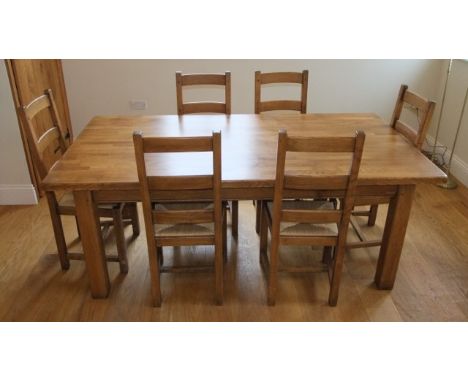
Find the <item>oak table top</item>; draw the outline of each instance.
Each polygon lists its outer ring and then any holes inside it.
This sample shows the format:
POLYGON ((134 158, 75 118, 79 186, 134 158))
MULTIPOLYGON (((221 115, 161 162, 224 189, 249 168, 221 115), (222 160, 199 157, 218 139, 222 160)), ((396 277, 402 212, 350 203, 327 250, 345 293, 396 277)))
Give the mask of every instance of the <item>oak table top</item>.
MULTIPOLYGON (((222 131, 222 188, 270 187, 274 185, 278 132, 280 128, 285 128, 290 136, 353 136, 356 130, 362 130, 367 134, 358 182, 359 186, 378 185, 395 185, 437 182, 445 178, 445 174, 376 114, 354 114, 315 114, 251 115, 247 114, 221 115, 205 115, 111 116, 98 116, 92 119, 62 158, 49 173, 43 183, 45 190, 137 190, 138 184, 132 137, 133 131, 140 130, 147 136, 192 136, 211 135, 212 131, 222 131)), ((191 175, 211 172, 211 162, 203 157, 204 153, 185 154, 155 154, 149 160, 148 175, 191 175)), ((350 162, 336 154, 321 154, 317 157, 311 156, 289 157, 288 161, 298 174, 317 175, 344 168, 350 162)))

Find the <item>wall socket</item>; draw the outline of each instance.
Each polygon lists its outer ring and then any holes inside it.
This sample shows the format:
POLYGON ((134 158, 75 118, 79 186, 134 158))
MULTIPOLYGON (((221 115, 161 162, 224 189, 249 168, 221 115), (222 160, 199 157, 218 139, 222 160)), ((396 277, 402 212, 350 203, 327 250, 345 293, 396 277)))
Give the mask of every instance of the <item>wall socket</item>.
POLYGON ((131 110, 146 110, 147 108, 147 100, 130 100, 129 102, 131 110))

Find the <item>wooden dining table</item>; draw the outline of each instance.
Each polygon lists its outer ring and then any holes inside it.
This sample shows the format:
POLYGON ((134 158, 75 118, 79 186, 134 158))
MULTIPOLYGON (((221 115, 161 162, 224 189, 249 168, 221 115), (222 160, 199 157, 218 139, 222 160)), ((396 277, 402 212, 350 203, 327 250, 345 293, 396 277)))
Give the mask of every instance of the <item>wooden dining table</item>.
MULTIPOLYGON (((259 115, 252 114, 210 115, 97 116, 92 119, 60 160, 55 165, 44 180, 43 187, 48 192, 64 190, 73 192, 76 205, 77 217, 92 297, 106 298, 110 290, 110 282, 96 207, 96 203, 140 201, 139 186, 132 137, 133 131, 142 131, 145 136, 194 136, 211 135, 212 131, 222 131, 222 196, 224 200, 260 200, 272 198, 275 179, 276 154, 279 129, 285 128, 290 136, 353 136, 358 129, 364 131, 366 135, 362 162, 359 174, 356 200, 358 204, 390 202, 374 279, 378 289, 391 289, 395 281, 416 186, 419 183, 436 183, 446 178, 445 174, 410 143, 374 113, 346 114, 291 114, 259 115)), ((181 175, 206 174, 211 165, 209 158, 200 153, 187 154, 155 154, 147 159, 148 175, 181 175)), ((287 158, 291 171, 306 175, 320 175, 330 171, 345 171, 350 160, 337 154, 312 155, 303 157, 293 156, 287 158)), ((173 193, 166 191, 151 195, 155 200, 204 199, 211 197, 202 191, 173 193)), ((305 191, 290 197, 316 197, 320 194, 305 191)))

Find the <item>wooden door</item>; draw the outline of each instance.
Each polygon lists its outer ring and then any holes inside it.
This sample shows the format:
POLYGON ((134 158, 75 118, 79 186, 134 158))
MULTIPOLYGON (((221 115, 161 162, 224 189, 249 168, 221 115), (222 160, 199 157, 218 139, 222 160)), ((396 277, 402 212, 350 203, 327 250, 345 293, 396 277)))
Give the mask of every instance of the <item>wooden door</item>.
MULTIPOLYGON (((46 89, 52 89, 57 106, 59 117, 63 126, 68 132, 69 137, 67 144, 71 144, 73 137, 62 68, 61 60, 53 60, 12 59, 6 60, 6 64, 14 100, 15 106, 18 112, 22 106, 27 104, 37 97, 43 94, 46 89)), ((19 124, 27 161, 32 181, 38 193, 41 191, 39 178, 34 168, 32 158, 24 130, 25 128, 20 114, 18 113, 19 124)), ((39 135, 50 127, 52 123, 50 116, 47 113, 41 114, 36 117, 35 127, 35 133, 39 135)), ((57 154, 52 151, 45 154, 45 162, 55 162, 57 154)))

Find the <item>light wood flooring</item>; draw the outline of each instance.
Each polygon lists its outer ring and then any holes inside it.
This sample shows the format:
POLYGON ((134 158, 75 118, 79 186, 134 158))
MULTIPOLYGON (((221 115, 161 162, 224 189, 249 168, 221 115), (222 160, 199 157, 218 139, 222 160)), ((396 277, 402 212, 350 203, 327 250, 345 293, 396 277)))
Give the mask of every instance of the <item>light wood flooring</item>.
MULTIPOLYGON (((144 231, 136 240, 132 240, 131 227, 126 229, 129 246, 129 274, 120 275, 117 262, 109 264, 112 289, 108 299, 95 300, 90 297, 84 262, 72 261, 70 270, 62 273, 55 252, 55 245, 46 201, 44 197, 38 206, 0 206, 0 320, 7 321, 312 321, 466 321, 468 317, 468 190, 462 187, 449 191, 427 185, 418 186, 395 287, 392 291, 378 291, 372 283, 379 248, 351 250, 346 257, 338 307, 327 306, 328 284, 326 273, 304 274, 280 274, 277 305, 271 308, 266 305, 265 281, 258 259, 258 238, 254 229, 255 210, 251 202, 240 202, 239 243, 234 242, 228 233, 229 258, 225 271, 225 302, 223 306, 214 306, 213 273, 162 274, 163 303, 161 308, 151 307, 149 274, 144 231)), ((181 264, 209 264, 213 259, 213 250, 209 247, 165 249, 165 262, 181 264)), ((285 249, 282 257, 286 263, 304 264, 320 260, 320 251, 305 247, 285 249)), ((368 228, 361 219, 363 229, 370 239, 381 235, 386 209, 381 207, 376 227, 368 228)), ((68 241, 78 247, 74 218, 66 217, 63 220, 68 241)), ((109 251, 116 253, 111 236, 107 245, 109 251)))

